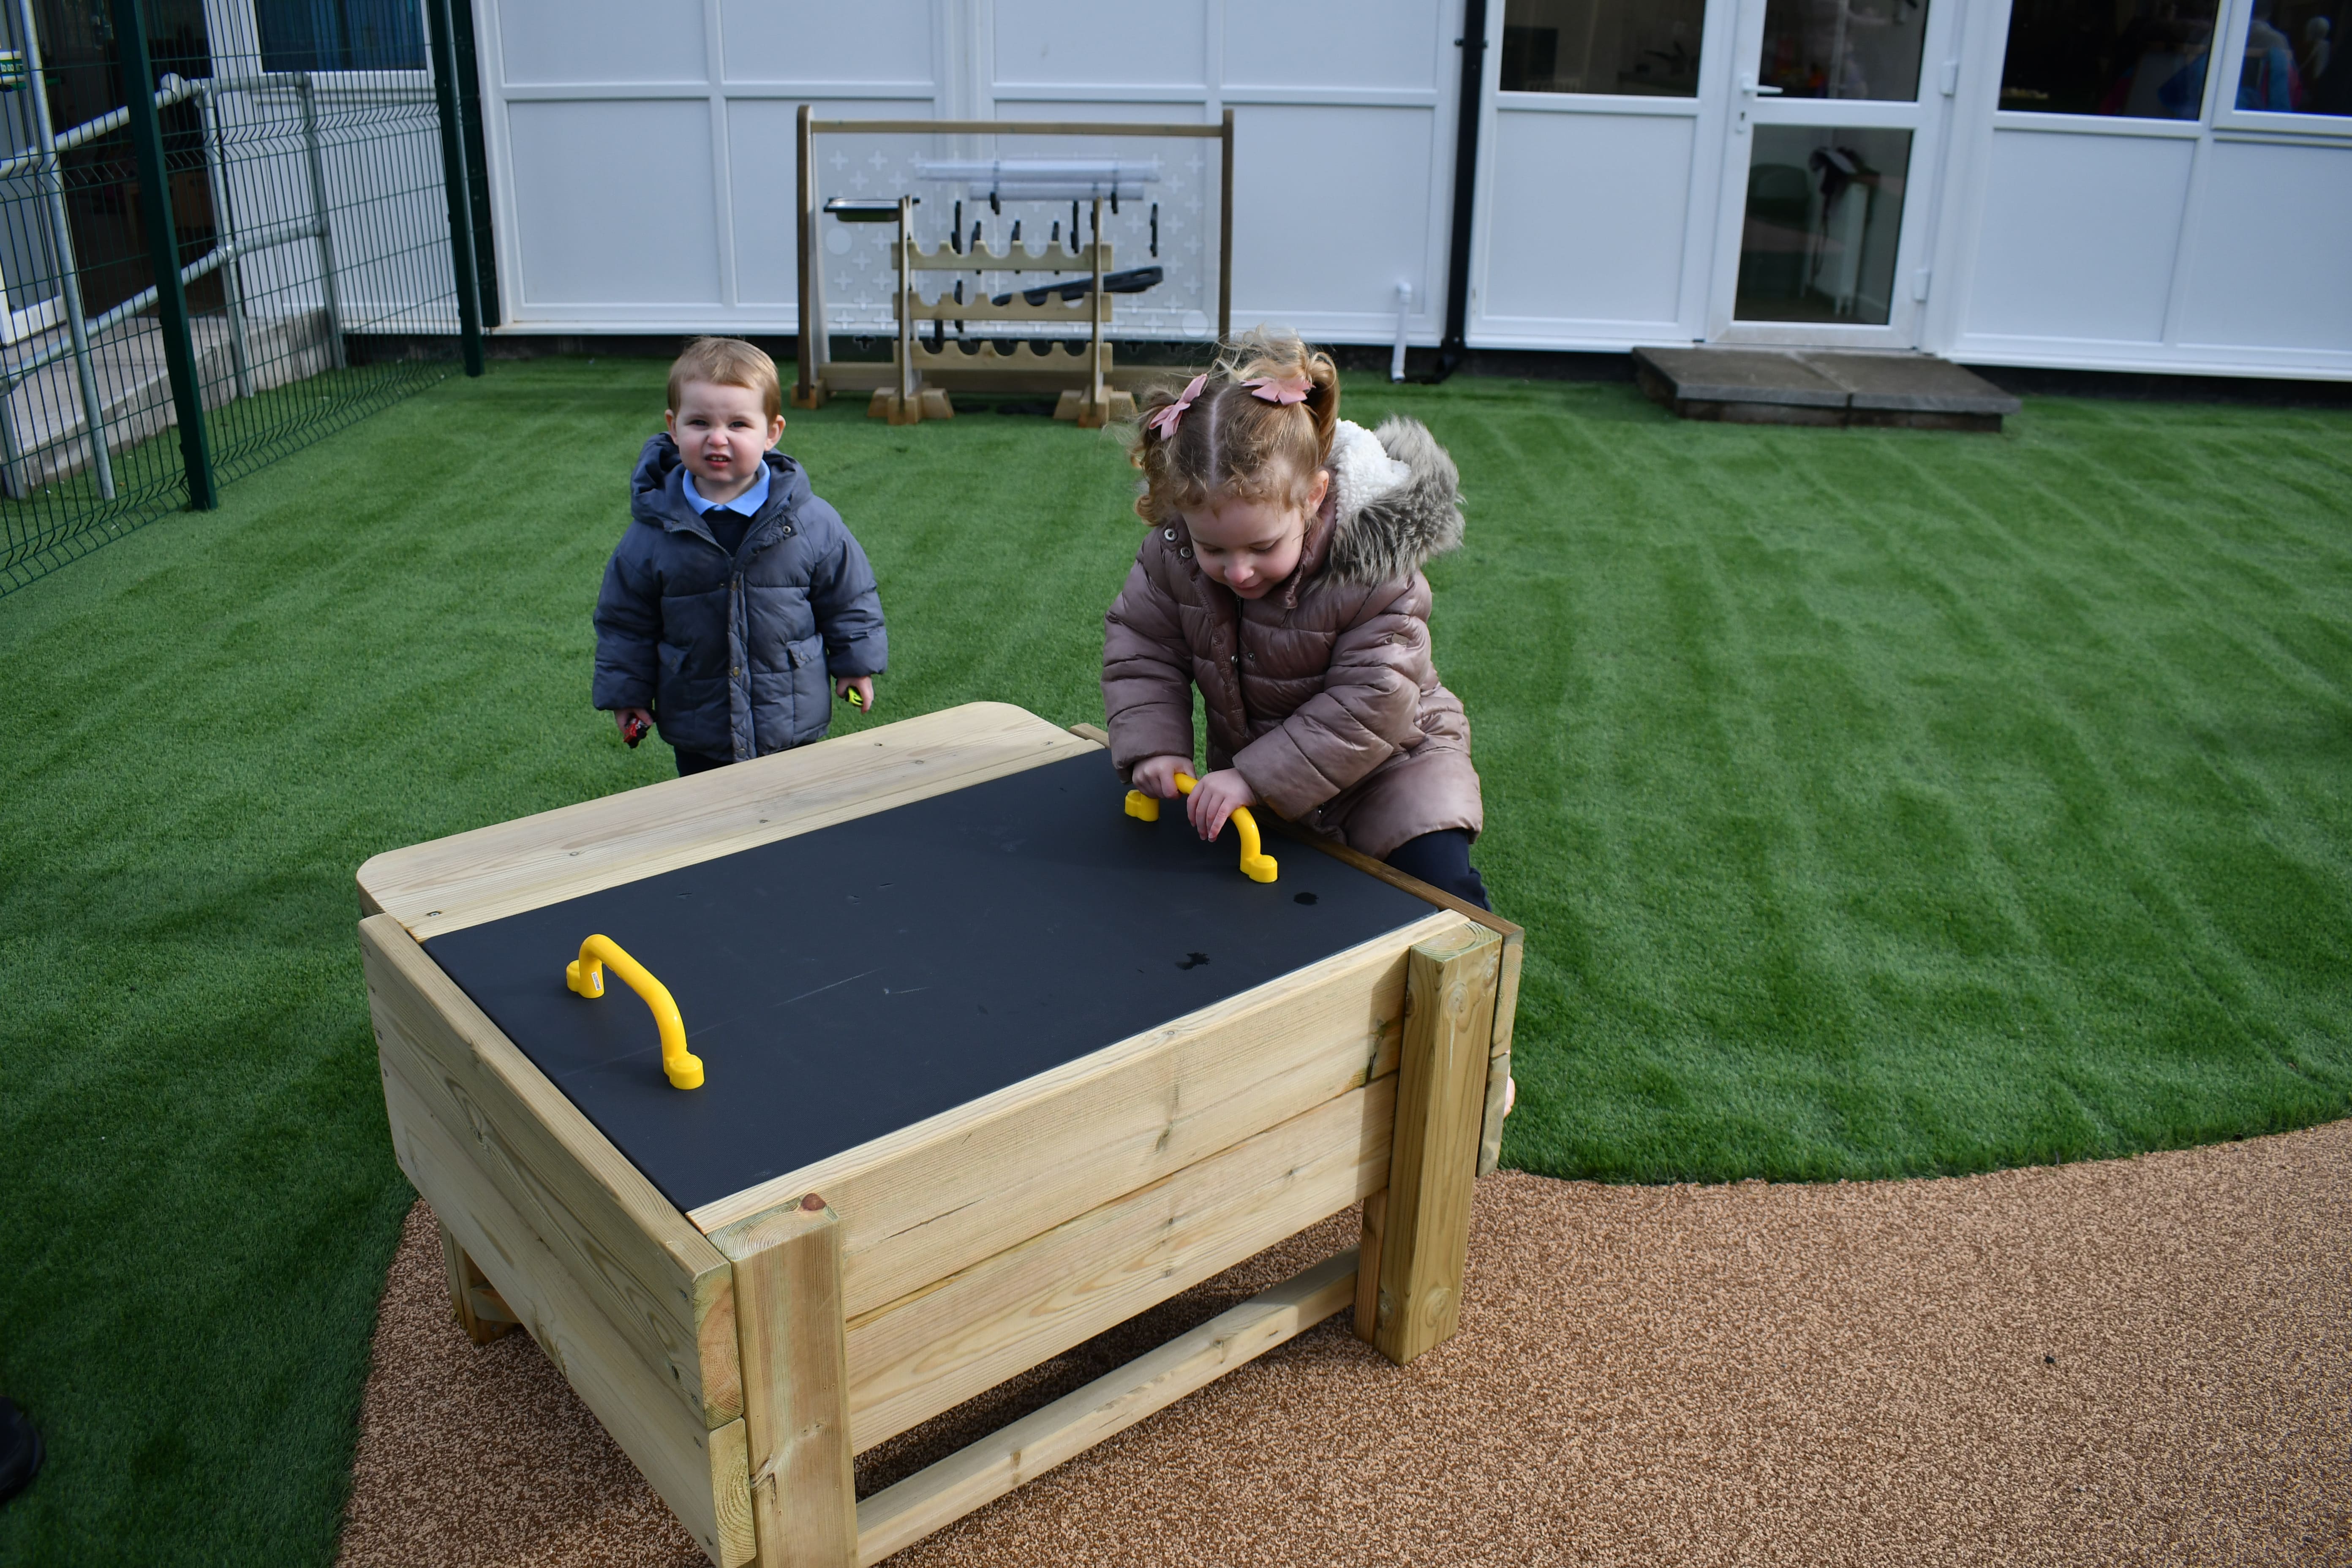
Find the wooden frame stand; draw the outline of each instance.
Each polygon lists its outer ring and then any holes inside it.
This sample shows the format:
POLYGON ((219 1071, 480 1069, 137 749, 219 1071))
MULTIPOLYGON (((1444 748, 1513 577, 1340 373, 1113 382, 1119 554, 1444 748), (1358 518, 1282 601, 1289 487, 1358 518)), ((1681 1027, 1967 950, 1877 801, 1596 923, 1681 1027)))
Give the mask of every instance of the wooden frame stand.
POLYGON ((1222 341, 1231 331, 1233 112, 1227 110, 1219 124, 1063 124, 1013 121, 818 121, 805 104, 797 115, 799 310, 798 367, 791 401, 798 408, 823 407, 836 393, 868 392, 868 416, 902 426, 953 416, 950 392, 1056 392, 1055 417, 1092 428, 1134 416, 1133 392, 1115 383, 1115 347, 1107 335, 1114 305, 1103 284, 1112 267, 1112 247, 1101 237, 1101 199, 1094 202, 1092 238, 1081 245, 1077 234, 1034 253, 1016 242, 998 250, 974 245, 959 233, 946 246, 926 250, 912 239, 912 198, 901 195, 893 258, 896 279, 892 356, 887 364, 833 363, 824 328, 817 237, 823 218, 815 183, 815 137, 830 132, 1212 138, 1221 142, 1217 333, 1222 341), (963 281, 934 301, 925 302, 914 284, 918 272, 1065 272, 1090 269, 1093 286, 1083 301, 963 297, 963 281), (989 342, 971 353, 939 337, 927 346, 920 324, 929 321, 939 335, 947 321, 1045 324, 1088 340, 1083 353, 1067 353, 1057 340, 1018 342, 1008 352, 989 342))
POLYGON ((441 1219, 454 1310, 476 1342, 524 1327, 721 1568, 843 1568, 878 1561, 1352 1304, 1357 1331, 1401 1363, 1450 1337, 1457 1323, 1473 1180, 1500 1122, 1489 1080, 1507 1058, 1517 975, 1518 929, 1429 890, 1427 917, 1194 1015, 687 1214, 671 1205, 435 963, 420 942, 435 935, 1092 751, 1097 742, 1000 704, 977 704, 375 858, 362 868, 362 944, 394 1144, 402 1166, 441 1219), (853 1492, 854 1457, 1361 1200, 1363 1242, 861 1503, 853 1492))

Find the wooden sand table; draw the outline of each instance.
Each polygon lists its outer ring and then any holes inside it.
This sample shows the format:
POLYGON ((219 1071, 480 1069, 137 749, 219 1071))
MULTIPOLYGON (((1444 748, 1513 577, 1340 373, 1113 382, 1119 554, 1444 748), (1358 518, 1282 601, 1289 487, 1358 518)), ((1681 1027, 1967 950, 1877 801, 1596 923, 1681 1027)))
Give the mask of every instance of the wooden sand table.
POLYGON ((977 703, 375 857, 360 869, 362 952, 394 1152, 436 1216, 448 1301, 477 1344, 524 1327, 705 1554, 723 1568, 855 1568, 901 1549, 1338 1312, 1399 1367, 1454 1335, 1475 1177, 1499 1139, 1520 931, 1348 851, 1287 839, 1267 847, 1244 812, 1211 845, 1126 789, 1101 742, 1004 704, 977 703), (1242 1305, 1139 1353, 1085 1396, 969 1444, 873 1496, 857 1495, 854 1460, 1338 1214, 1360 1212, 1360 1226, 1242 1305))
MULTIPOLYGON (((1344 1318, 1290 1342, 891 1560, 901 1564, 1520 1563, 2352 1563, 2352 1122, 2189 1152, 1946 1181, 1807 1186, 1606 1187, 1503 1173, 1479 1182, 1459 1337, 1400 1372, 1346 1332, 1344 1318)), ((477 1349, 452 1324, 433 1219, 419 1207, 394 1261, 380 1322, 341 1562, 347 1567, 701 1563, 703 1555, 523 1335, 477 1349)), ((871 1490, 1265 1286, 1355 1236, 1346 1214, 1263 1259, 1186 1293, 1139 1323, 861 1457, 860 1491, 871 1490)))

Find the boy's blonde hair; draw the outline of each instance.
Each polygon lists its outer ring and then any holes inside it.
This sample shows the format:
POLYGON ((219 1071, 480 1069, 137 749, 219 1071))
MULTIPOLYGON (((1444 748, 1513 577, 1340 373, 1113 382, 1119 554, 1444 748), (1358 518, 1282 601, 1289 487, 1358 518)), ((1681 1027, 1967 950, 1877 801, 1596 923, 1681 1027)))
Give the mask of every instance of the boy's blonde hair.
POLYGON ((690 382, 746 388, 760 394, 766 416, 772 420, 782 416, 781 383, 774 363, 768 354, 741 339, 702 335, 690 340, 669 371, 667 393, 668 411, 675 413, 680 405, 683 389, 690 382))
POLYGON ((1337 368, 1329 355, 1311 349, 1293 331, 1260 327, 1223 342, 1202 390, 1169 436, 1150 426, 1151 415, 1180 401, 1183 384, 1155 387, 1141 396, 1130 442, 1130 458, 1145 478, 1135 511, 1154 524, 1183 511, 1205 510, 1215 499, 1304 504, 1317 473, 1328 459, 1340 400, 1337 368), (1262 378, 1307 383, 1305 401, 1285 405, 1263 400, 1245 383, 1262 378))

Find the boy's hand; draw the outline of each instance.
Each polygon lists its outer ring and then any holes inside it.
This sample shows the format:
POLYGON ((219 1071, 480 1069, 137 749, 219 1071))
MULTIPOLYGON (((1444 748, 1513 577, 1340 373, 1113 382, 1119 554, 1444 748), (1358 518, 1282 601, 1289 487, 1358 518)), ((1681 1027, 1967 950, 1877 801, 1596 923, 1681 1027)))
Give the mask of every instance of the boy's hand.
POLYGON ((650 710, 641 708, 625 708, 613 711, 616 726, 625 741, 634 747, 639 739, 651 731, 654 723, 654 717, 650 710))
POLYGON ((1188 798, 1187 807, 1190 819, 1203 840, 1213 840, 1218 837, 1234 809, 1256 805, 1254 794, 1239 771, 1231 768, 1213 772, 1201 778, 1188 798))
POLYGON ((1172 755, 1151 757, 1136 765, 1130 772, 1130 782, 1133 788, 1158 799, 1173 799, 1179 795, 1174 777, 1178 773, 1192 773, 1194 766, 1191 758, 1172 755))
POLYGON ((869 714, 875 709, 875 697, 873 679, 867 675, 851 678, 841 678, 836 680, 836 696, 849 701, 855 693, 855 704, 869 714))

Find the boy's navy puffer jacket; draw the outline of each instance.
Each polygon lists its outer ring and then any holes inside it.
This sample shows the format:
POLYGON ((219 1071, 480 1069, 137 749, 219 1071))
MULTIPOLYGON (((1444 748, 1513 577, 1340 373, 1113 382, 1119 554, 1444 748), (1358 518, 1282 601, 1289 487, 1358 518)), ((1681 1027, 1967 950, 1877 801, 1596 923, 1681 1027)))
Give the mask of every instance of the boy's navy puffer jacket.
POLYGON ((632 479, 632 522, 608 563, 593 618, 598 635, 593 702, 597 709, 650 708, 664 739, 680 750, 734 761, 764 754, 823 738, 831 721, 831 679, 879 674, 887 665, 887 637, 875 577, 860 547, 832 506, 814 495, 803 469, 782 452, 767 452, 770 491, 731 558, 683 496, 684 468, 674 440, 665 433, 647 441, 632 479))

